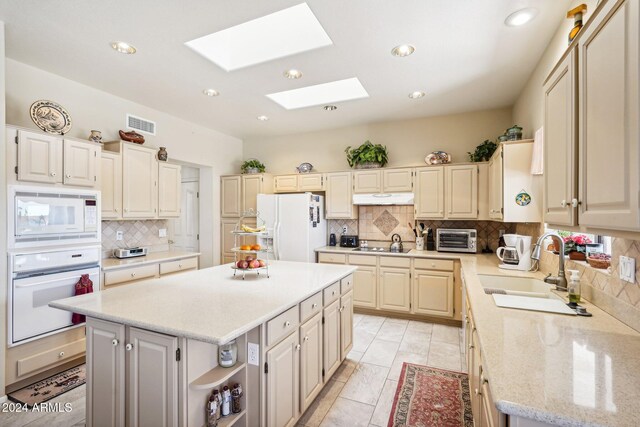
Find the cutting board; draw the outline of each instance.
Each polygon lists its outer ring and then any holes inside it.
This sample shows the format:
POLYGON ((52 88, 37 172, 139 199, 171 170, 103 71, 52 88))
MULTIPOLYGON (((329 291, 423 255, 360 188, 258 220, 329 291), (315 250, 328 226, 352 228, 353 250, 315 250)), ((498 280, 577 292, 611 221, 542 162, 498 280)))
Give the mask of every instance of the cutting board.
POLYGON ((497 306, 502 307, 555 313, 570 315, 576 315, 576 312, 567 306, 563 301, 549 298, 542 298, 518 296, 511 295, 493 294, 494 301, 497 306))

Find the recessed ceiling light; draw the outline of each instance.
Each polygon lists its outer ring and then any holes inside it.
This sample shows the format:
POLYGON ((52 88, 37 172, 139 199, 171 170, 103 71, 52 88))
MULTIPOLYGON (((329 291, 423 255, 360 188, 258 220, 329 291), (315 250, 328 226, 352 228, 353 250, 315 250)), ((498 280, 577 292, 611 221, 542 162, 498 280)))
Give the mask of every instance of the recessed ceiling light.
POLYGON ((419 91, 415 91, 407 95, 410 97, 408 98, 416 99, 421 98, 425 96, 425 92, 419 91))
POLYGON ((203 93, 208 96, 213 97, 218 96, 219 94, 219 92, 217 90, 213 89, 207 89, 203 90, 203 93))
POLYGON ((338 107, 334 105, 327 105, 323 107, 325 109, 323 110, 329 111, 333 111, 337 109, 338 107))
POLYGON ((369 97, 370 96, 356 77, 347 79, 305 87, 266 95, 270 99, 288 110, 319 105, 326 105, 338 102, 369 97))
POLYGON ((292 69, 285 71, 283 74, 286 78, 291 79, 298 79, 302 77, 303 73, 300 71, 296 69, 292 69))
POLYGON ((314 14, 305 2, 297 5, 187 42, 185 44, 226 71, 230 71, 334 44, 314 14))
POLYGON ((533 8, 524 8, 510 14, 505 20, 505 24, 508 26, 520 26, 525 24, 532 20, 537 14, 537 9, 533 8))
POLYGON ((268 117, 264 115, 259 115, 261 116, 257 116, 257 119, 260 121, 266 121, 270 119, 268 117))
POLYGON ((415 47, 411 45, 407 44, 403 44, 393 48, 391 52, 393 56, 401 57, 405 57, 410 55, 415 52, 415 47))
POLYGON ((116 41, 111 43, 111 47, 115 50, 121 53, 126 54, 132 54, 136 53, 137 49, 133 46, 128 43, 121 41, 116 41))

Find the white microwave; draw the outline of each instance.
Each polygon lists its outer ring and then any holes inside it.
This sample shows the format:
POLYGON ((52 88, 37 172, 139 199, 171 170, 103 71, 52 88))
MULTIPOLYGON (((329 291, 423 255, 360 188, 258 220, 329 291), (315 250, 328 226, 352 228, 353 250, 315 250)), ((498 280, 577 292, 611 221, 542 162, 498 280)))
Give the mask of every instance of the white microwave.
POLYGON ((84 243, 100 243, 100 223, 101 219, 100 200, 100 192, 96 191, 50 187, 9 186, 9 228, 8 232, 11 248, 35 247, 84 243))

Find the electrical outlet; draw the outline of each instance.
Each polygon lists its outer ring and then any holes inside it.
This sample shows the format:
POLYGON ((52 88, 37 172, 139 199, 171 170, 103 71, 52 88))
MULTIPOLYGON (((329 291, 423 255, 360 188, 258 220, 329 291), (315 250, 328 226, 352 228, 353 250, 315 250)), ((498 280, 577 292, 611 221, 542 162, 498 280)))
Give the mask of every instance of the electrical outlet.
POLYGON ((499 237, 502 237, 506 232, 506 230, 502 229, 500 229, 499 232, 499 237))
POLYGON ((167 237, 167 230, 166 228, 163 228, 159 229, 159 237, 167 237))
POLYGON ((632 283, 635 283, 636 260, 633 258, 624 256, 620 256, 619 261, 619 275, 621 280, 632 283))
POLYGON ((116 240, 118 241, 122 241, 124 237, 124 232, 122 231, 117 231, 116 234, 116 240))
POLYGON ((247 352, 247 356, 248 362, 250 365, 259 366, 259 344, 249 342, 248 345, 247 352))
POLYGON ((343 226, 342 229, 342 234, 346 234, 348 231, 348 230, 347 226, 343 226))

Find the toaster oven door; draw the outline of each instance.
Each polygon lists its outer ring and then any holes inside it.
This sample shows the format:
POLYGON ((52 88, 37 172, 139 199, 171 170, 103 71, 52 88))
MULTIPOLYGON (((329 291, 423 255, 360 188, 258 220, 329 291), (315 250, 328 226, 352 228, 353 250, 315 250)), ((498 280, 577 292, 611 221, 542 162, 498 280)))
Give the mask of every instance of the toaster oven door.
POLYGON ((472 238, 468 232, 444 232, 438 234, 437 249, 439 251, 466 252, 471 252, 472 250, 471 240, 472 238))

